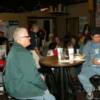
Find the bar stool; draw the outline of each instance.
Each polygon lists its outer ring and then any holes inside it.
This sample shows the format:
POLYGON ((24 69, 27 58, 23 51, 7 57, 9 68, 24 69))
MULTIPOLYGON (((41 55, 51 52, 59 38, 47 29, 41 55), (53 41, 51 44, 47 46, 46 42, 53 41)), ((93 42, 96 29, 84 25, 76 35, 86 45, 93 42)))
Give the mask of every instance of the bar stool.
POLYGON ((100 91, 98 88, 99 86, 100 88, 100 75, 95 75, 91 77, 90 80, 93 85, 94 85, 95 89, 95 90, 99 90, 100 91))
POLYGON ((7 100, 19 100, 15 98, 6 93, 5 95, 7 100))
POLYGON ((4 81, 3 78, 4 72, 6 61, 5 60, 1 60, 0 58, 0 94, 3 95, 4 95, 4 97, 8 100, 16 100, 16 99, 9 95, 6 90, 4 85, 4 81))
POLYGON ((13 97, 10 95, 9 94, 6 90, 4 84, 2 85, 4 93, 4 94, 7 100, 20 100, 13 97))
POLYGON ((95 87, 95 91, 93 91, 94 98, 92 99, 95 100, 99 100, 100 98, 100 75, 95 75, 91 77, 90 80, 94 87, 95 87))

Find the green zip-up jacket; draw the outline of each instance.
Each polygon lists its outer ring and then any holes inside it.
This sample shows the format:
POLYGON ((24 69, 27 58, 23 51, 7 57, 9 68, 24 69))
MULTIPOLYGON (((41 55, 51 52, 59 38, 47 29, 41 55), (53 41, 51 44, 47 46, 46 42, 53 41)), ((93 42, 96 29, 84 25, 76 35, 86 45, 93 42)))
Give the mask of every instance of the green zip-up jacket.
POLYGON ((32 55, 27 49, 16 43, 15 42, 11 49, 7 57, 7 61, 5 69, 4 80, 5 87, 8 93, 12 96, 16 98, 26 98, 40 96, 44 94, 44 92, 47 88, 47 87, 45 83, 41 78, 39 72, 37 70, 34 59, 33 59, 32 55))

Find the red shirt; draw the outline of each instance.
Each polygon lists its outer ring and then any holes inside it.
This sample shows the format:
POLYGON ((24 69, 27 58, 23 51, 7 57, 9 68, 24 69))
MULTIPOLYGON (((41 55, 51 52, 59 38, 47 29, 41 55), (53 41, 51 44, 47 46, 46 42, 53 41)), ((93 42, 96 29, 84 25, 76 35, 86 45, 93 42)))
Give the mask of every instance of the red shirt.
POLYGON ((58 55, 57 49, 54 49, 53 51, 53 55, 55 56, 59 56, 58 55))
POLYGON ((6 61, 1 59, 0 60, 0 69, 3 69, 6 63, 6 61))

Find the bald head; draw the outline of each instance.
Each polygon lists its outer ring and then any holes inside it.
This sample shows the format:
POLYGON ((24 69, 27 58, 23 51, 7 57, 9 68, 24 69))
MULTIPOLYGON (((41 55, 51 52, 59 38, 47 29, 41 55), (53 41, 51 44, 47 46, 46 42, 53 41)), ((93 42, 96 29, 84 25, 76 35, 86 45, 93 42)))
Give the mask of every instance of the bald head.
POLYGON ((20 44, 25 47, 29 45, 30 44, 30 40, 27 29, 23 27, 19 27, 17 28, 16 28, 13 34, 14 41, 20 44))
POLYGON ((22 35, 23 37, 26 32, 27 34, 27 32, 26 28, 20 27, 19 27, 15 29, 13 35, 14 41, 18 41, 22 35))

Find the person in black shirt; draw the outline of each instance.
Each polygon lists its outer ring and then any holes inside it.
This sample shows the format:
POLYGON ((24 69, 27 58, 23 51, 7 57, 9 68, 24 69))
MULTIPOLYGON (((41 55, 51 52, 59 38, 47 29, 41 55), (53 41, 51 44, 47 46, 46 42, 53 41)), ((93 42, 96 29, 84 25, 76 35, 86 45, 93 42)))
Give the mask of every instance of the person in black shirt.
POLYGON ((31 28, 31 31, 29 35, 30 35, 30 42, 31 44, 26 48, 31 51, 33 55, 33 57, 35 60, 35 62, 37 66, 38 71, 41 73, 41 75, 45 81, 45 78, 43 74, 42 74, 42 70, 40 65, 39 62, 41 56, 40 51, 40 37, 39 32, 40 28, 38 24, 33 24, 31 28))
POLYGON ((39 42, 40 40, 38 35, 39 29, 39 25, 35 24, 33 24, 31 28, 31 30, 30 35, 29 33, 31 40, 30 38, 31 43, 28 47, 28 50, 35 50, 35 51, 39 56, 39 42))

